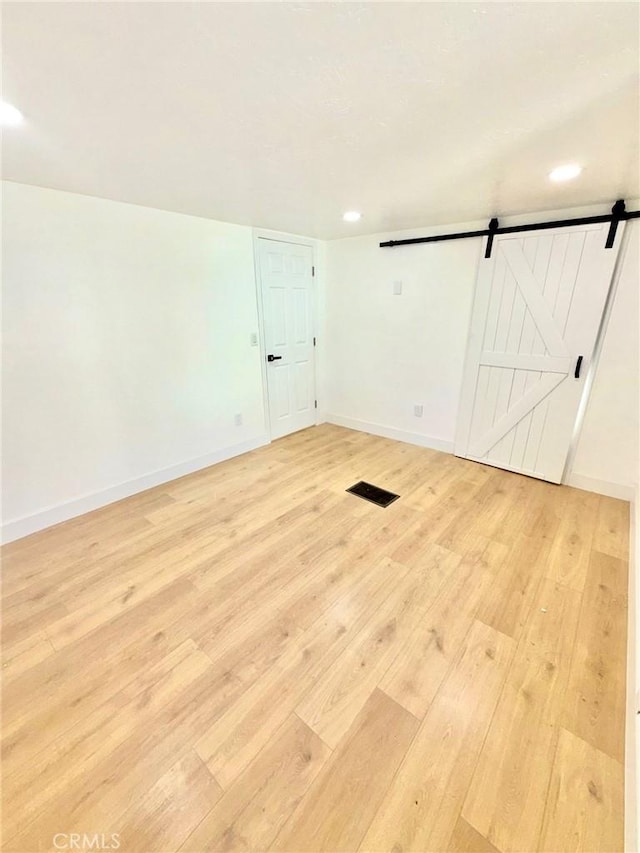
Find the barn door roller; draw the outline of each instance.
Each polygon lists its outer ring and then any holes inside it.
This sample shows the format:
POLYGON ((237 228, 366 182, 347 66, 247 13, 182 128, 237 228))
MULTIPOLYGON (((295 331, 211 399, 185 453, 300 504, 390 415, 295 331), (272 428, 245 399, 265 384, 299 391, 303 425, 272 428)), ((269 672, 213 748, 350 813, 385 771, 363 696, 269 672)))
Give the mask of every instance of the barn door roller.
POLYGON ((487 229, 400 240, 392 240, 379 243, 380 247, 390 247, 451 240, 483 236, 488 237, 485 253, 485 258, 490 258, 495 235, 501 234, 550 229, 560 227, 602 223, 609 222, 610 226, 605 246, 608 250, 613 247, 619 222, 640 217, 640 211, 626 211, 624 200, 617 200, 613 206, 610 214, 519 225, 499 227, 498 218, 492 218, 487 229))

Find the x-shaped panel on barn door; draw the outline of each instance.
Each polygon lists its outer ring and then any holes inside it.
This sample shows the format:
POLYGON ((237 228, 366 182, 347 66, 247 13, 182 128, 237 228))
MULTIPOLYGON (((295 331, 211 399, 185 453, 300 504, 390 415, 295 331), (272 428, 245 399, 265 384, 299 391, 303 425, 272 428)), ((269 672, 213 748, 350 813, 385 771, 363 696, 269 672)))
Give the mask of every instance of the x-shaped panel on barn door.
POLYGON ((536 278, 525 256, 520 242, 514 239, 502 239, 497 246, 505 259, 546 350, 546 355, 485 350, 480 353, 479 365, 541 372, 541 378, 512 404, 504 415, 488 430, 474 440, 469 452, 472 457, 481 458, 562 382, 569 372, 571 359, 561 332, 545 299, 542 286, 536 278))

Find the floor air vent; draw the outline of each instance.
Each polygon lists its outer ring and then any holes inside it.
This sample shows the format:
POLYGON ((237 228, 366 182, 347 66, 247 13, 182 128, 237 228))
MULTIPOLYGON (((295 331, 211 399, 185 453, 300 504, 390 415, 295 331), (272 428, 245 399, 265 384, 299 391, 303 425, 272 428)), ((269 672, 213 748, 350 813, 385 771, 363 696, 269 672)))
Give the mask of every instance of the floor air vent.
POLYGON ((386 507, 399 498, 400 496, 363 481, 360 481, 345 491, 360 497, 381 507, 386 507))

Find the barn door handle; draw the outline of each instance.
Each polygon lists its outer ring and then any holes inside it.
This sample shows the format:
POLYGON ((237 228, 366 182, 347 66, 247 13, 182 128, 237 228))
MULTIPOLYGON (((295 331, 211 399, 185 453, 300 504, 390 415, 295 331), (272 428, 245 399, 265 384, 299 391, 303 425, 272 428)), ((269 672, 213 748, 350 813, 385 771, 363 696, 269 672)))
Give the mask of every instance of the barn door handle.
POLYGON ((577 359, 577 360, 574 373, 574 378, 578 379, 580 376, 581 369, 583 358, 581 354, 577 359))
POLYGON ((267 357, 268 362, 272 362, 276 360, 281 360, 283 356, 276 356, 272 354, 268 354, 267 357))

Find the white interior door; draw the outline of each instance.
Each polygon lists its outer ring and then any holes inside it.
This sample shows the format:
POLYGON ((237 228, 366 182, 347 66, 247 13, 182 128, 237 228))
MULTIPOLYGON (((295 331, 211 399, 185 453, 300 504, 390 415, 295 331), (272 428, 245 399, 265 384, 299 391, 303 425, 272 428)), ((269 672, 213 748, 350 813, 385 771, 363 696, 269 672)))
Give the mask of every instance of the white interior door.
POLYGON ((480 260, 465 366, 454 454, 553 482, 561 481, 579 406, 624 226, 620 224, 613 249, 605 249, 608 223, 494 237, 491 258, 480 260), (575 376, 578 357, 583 356, 579 376, 575 376))
POLYGON ((314 310, 312 247, 260 238, 259 243, 259 262, 263 309, 265 349, 270 427, 273 440, 316 423, 314 310))

